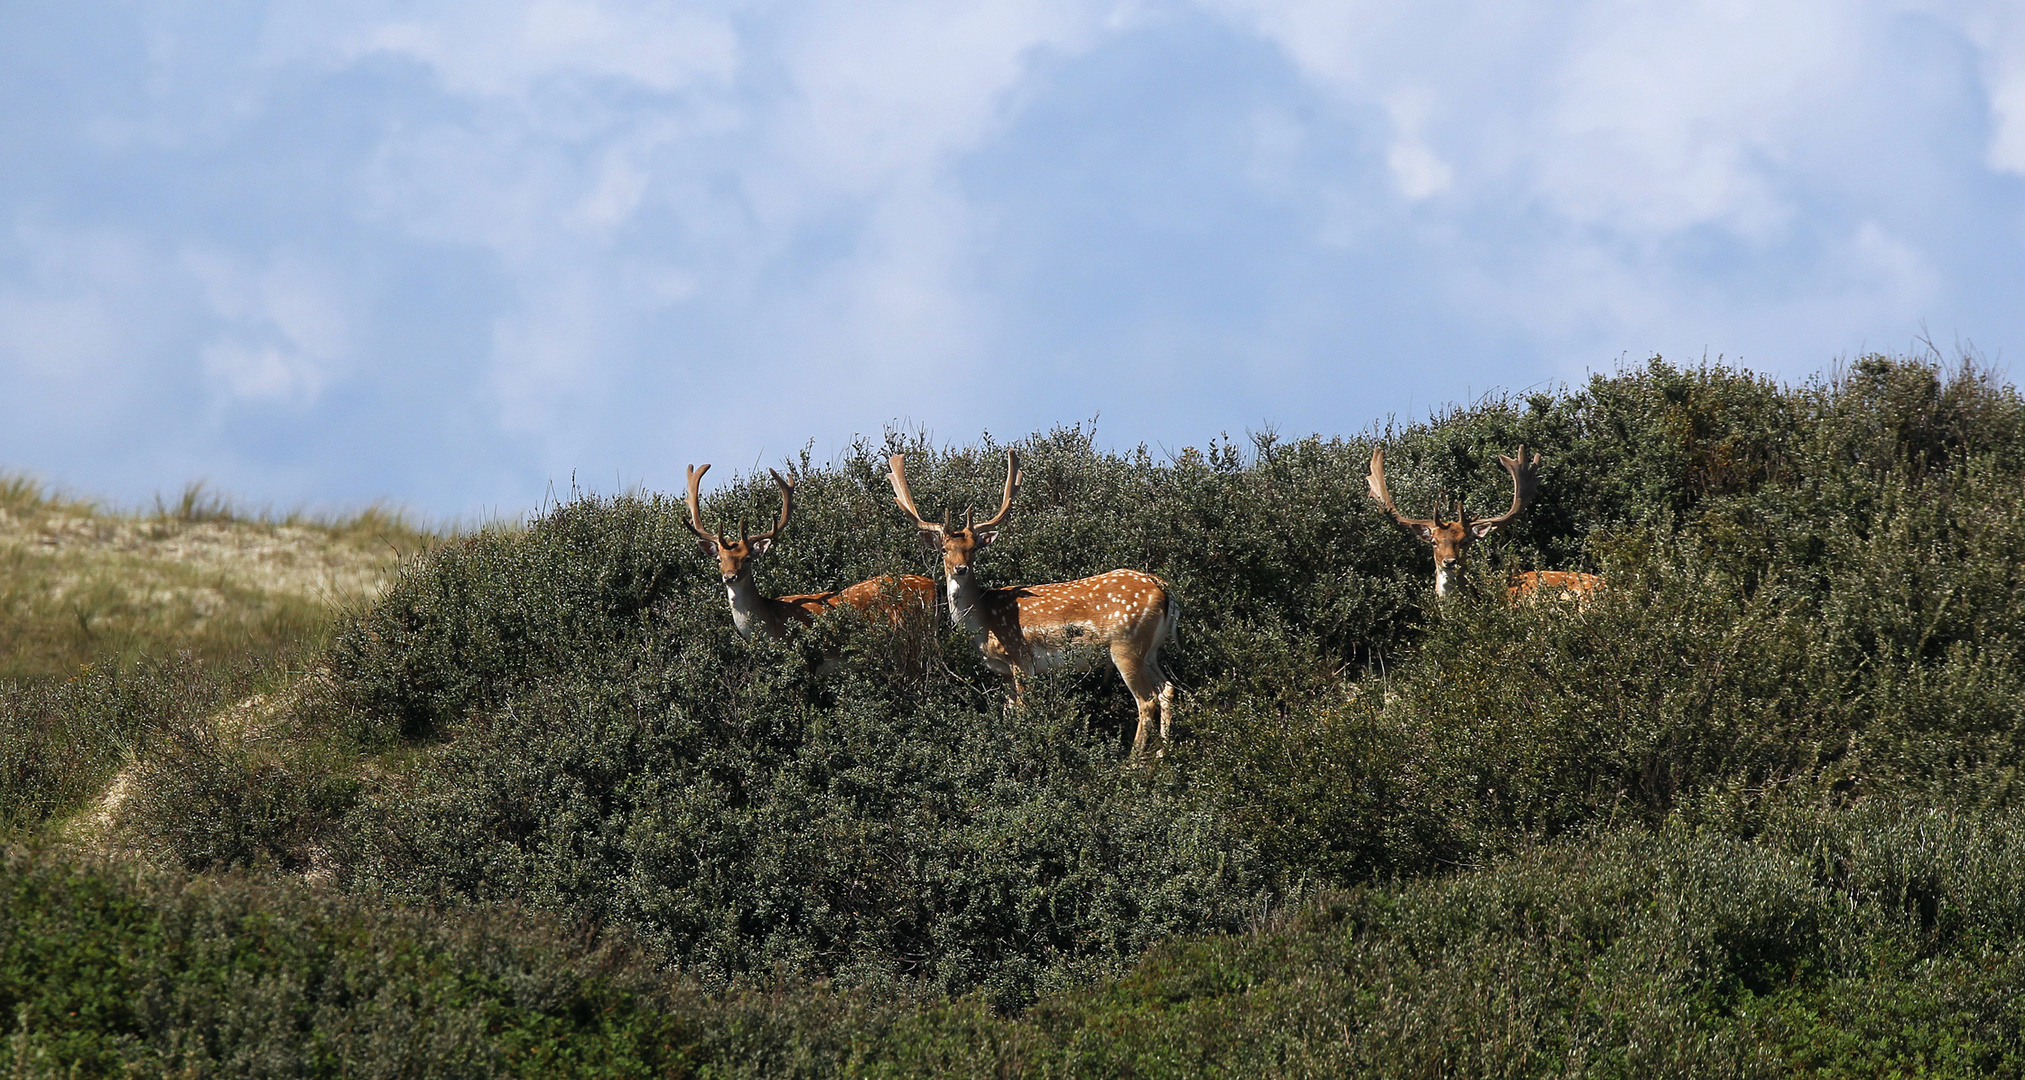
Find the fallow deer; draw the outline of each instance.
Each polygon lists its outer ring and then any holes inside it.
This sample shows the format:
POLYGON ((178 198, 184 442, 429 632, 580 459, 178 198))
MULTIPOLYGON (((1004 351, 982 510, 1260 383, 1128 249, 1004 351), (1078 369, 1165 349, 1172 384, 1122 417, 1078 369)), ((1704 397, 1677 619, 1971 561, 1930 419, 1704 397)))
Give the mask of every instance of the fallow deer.
POLYGON ((1557 600, 1575 604, 1578 608, 1593 599, 1604 587, 1603 578, 1594 574, 1564 571, 1530 571, 1515 575, 1508 589, 1508 597, 1511 601, 1534 600, 1550 596, 1557 600))
POLYGON ((1107 653, 1136 701, 1138 718, 1132 754, 1136 758, 1143 754, 1156 727, 1161 745, 1168 741, 1175 689, 1159 664, 1159 651, 1171 637, 1180 615, 1179 603, 1162 579, 1136 570, 1120 569, 1074 581, 1019 587, 984 588, 971 566, 975 555, 991 543, 1006 520, 1023 479, 1017 452, 1009 450, 1001 508, 989 520, 972 523, 972 508, 967 507, 960 526, 946 507, 942 524, 926 521, 917 509, 905 476, 905 454, 891 455, 889 476, 898 505, 942 556, 950 619, 971 632, 989 667, 1012 678, 1017 701, 1029 675, 1054 668, 1084 666, 1107 653))
POLYGON ((869 579, 840 590, 767 598, 756 589, 753 573, 755 559, 767 550, 780 530, 789 522, 793 508, 794 485, 774 470, 768 470, 781 493, 782 507, 774 526, 764 534, 751 537, 747 520, 741 520, 738 540, 724 534, 721 521, 716 536, 703 530, 700 519, 699 486, 710 465, 688 467, 688 527, 697 536, 700 553, 717 559, 737 632, 748 639, 758 632, 782 638, 791 626, 808 624, 822 611, 841 605, 869 613, 886 612, 897 626, 906 619, 933 611, 936 589, 931 578, 914 574, 869 579))
MULTIPOLYGON (((1525 445, 1520 446, 1515 457, 1498 457, 1513 481, 1513 501, 1506 513, 1490 518, 1471 518, 1460 500, 1455 503, 1456 520, 1441 521, 1439 504, 1433 519, 1408 519, 1397 511, 1384 475, 1382 446, 1373 449, 1367 480, 1371 495, 1400 526, 1432 547, 1436 565, 1436 594, 1445 597, 1459 577, 1468 546, 1517 518, 1530 504, 1537 488, 1538 453, 1528 459, 1525 445)), ((1516 600, 1550 594, 1583 604, 1604 586, 1598 575, 1563 571, 1533 571, 1516 575, 1508 589, 1508 598, 1516 600)))

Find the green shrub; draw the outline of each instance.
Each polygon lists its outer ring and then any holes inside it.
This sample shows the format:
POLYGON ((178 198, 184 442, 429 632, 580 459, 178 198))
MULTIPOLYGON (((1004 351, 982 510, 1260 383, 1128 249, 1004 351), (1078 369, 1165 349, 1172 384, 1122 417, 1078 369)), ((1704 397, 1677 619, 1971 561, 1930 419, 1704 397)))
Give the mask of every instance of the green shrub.
POLYGON ((301 889, 258 885, 230 877, 182 877, 70 861, 49 851, 6 851, 0 882, 0 1012, 10 1019, 0 1058, 11 1075, 630 1077, 690 1075, 685 1053, 694 1036, 694 1008, 615 946, 577 939, 509 910, 443 916, 356 904, 301 889))
POLYGON ((1858 811, 1789 815, 1755 843, 1682 827, 1584 837, 1538 849, 1450 879, 1353 890, 1306 908, 1265 931, 1159 948, 1123 980, 1045 999, 1019 1018, 994 1021, 959 1004, 917 1010, 849 1049, 821 1039, 823 1017, 806 1017, 800 1045, 831 1056, 793 1075, 998 1075, 1109 1077, 1536 1075, 1703 1078, 1802 1075, 2025 1076, 2025 1013, 2016 1002, 2025 978, 2025 919, 2016 900, 2025 890, 2016 816, 1971 820, 1903 807, 1871 806, 1858 811))
POLYGON ((624 925, 673 963, 715 984, 757 976, 914 983, 957 992, 980 987, 1003 1004, 1128 961, 1155 940, 1239 924, 1263 885, 1252 848, 1167 780, 1121 768, 1114 738, 1087 727, 1085 694, 1067 680, 1042 680, 1019 709, 1005 710, 993 689, 979 692, 965 641, 918 686, 859 669, 819 680, 796 649, 758 645, 731 659, 722 629, 675 615, 666 655, 647 653, 631 671, 548 683, 458 726, 413 774, 371 793, 352 818, 349 887, 411 898, 521 902, 595 925, 624 925))
MULTIPOLYGON (((859 980, 898 977, 1014 1003, 1074 972, 1111 967, 1163 935, 1232 926, 1257 898, 1471 863, 1603 822, 1658 824, 1674 813, 1747 831, 1780 805, 1908 791, 2005 804, 2020 757, 2017 572, 2020 399, 1976 370, 1867 358, 1843 378, 1788 391, 1748 373, 1648 364, 1566 395, 1497 400, 1382 434, 1402 502, 1453 492, 1484 508, 1508 497, 1492 455, 1524 441, 1548 455, 1538 505, 1476 559, 1477 595, 1434 607, 1421 550, 1373 509, 1362 482, 1372 440, 1226 441, 1157 464, 1147 453, 1103 454, 1073 427, 1020 442, 1027 482, 1012 523, 980 560, 990 582, 1062 581, 1124 564, 1162 574, 1182 597, 1184 623, 1167 665, 1192 692, 1185 724, 1196 733, 1148 777, 1118 770, 1131 702, 1108 671, 1056 677, 1021 710, 1000 705, 1003 684, 953 635, 922 682, 890 677, 877 661, 816 678, 815 660, 842 647, 879 652, 880 632, 829 625, 785 645, 735 639, 710 562, 695 554, 679 499, 583 498, 557 508, 521 532, 484 534, 433 553, 341 634, 331 665, 375 746, 442 741, 374 786, 337 830, 350 886, 427 899, 510 900, 637 931, 672 962, 720 982, 768 971, 859 980), (1607 573, 1612 588, 1590 607, 1507 606, 1492 579, 1505 568, 1586 563, 1607 573)), ((824 469, 800 462, 797 517, 759 568, 763 588, 803 592, 919 567, 920 552, 883 479, 886 454, 905 451, 923 505, 990 505, 1004 474, 1002 445, 941 450, 892 434, 824 469)), ((762 477, 712 492, 705 522, 768 519, 778 496, 762 477)))
POLYGON ((330 851, 336 821, 353 806, 360 789, 356 756, 343 745, 320 742, 301 727, 289 733, 293 742, 284 752, 273 745, 276 731, 230 729, 233 713, 229 712, 161 723, 153 733, 145 758, 135 765, 129 797, 116 810, 113 822, 123 836, 172 857, 188 870, 262 867, 288 873, 329 873, 335 867, 330 851))
POLYGON ((71 812, 104 789, 117 770, 143 756, 164 724, 195 723, 254 683, 255 673, 214 671, 183 657, 90 668, 67 683, 0 680, 0 834, 36 825, 71 812))

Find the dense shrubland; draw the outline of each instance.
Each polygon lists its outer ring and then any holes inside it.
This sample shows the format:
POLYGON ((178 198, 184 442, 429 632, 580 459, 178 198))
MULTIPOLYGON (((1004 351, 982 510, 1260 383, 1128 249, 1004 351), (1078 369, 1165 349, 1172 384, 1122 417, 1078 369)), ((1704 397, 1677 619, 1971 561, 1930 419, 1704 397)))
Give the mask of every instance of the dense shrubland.
MULTIPOLYGON (((2025 972, 2025 865, 2016 846, 2025 682, 2025 400, 1981 369, 1874 357, 1800 388, 1725 369, 1645 365, 1564 393, 1498 399, 1354 438, 1217 442, 1170 456, 1098 451, 1081 428, 1020 441, 1028 479, 1010 525, 978 562, 988 585, 1063 580, 1125 565, 1163 575, 1182 597, 1182 630, 1166 661, 1184 690, 1177 745, 1145 768, 1126 765, 1132 701, 1110 670, 1045 676, 1018 707, 961 636, 937 630, 925 674, 896 675, 894 631, 840 613, 787 643, 741 642, 671 496, 579 497, 518 528, 480 531, 440 545, 335 624, 313 667, 261 710, 215 711, 245 686, 170 663, 4 691, 5 816, 19 834, 66 829, 123 760, 134 792, 109 814, 102 843, 165 866, 131 875, 39 843, 11 857, 23 877, 116 898, 118 912, 62 931, 119 952, 163 988, 208 975, 159 961, 165 911, 189 927, 271 910, 322 953, 275 969, 352 972, 379 948, 430 959, 332 1003, 308 990, 243 1006, 291 1024, 301 1048, 350 1037, 367 997, 439 993, 498 1019, 491 1032, 560 1032, 638 1070, 723 1075, 1184 1075, 1226 1073, 1733 1075, 1785 1072, 2017 1075, 2025 972), (1545 456, 1537 504, 1471 556, 1475 588, 1437 606, 1426 556, 1369 503, 1363 474, 1375 438, 1408 514, 1446 493, 1487 509, 1509 498, 1494 456, 1523 441, 1545 456), (1504 603, 1503 575, 1532 568, 1600 571, 1610 588, 1589 606, 1504 603), (532 998, 496 981, 464 942, 526 924, 507 947, 550 988, 532 998), (612 943, 592 972, 559 943, 573 936, 612 943), (51 731, 80 748, 57 762, 51 731)), ((885 454, 903 450, 923 509, 995 501, 1005 449, 891 434, 823 465, 801 460, 797 517, 758 568, 762 588, 807 592, 923 565, 882 478, 885 454)), ((204 1008, 123 1015, 91 1052, 51 1050, 50 1063, 243 1062, 256 1044, 204 1008)), ((20 1011, 18 1047, 67 1047, 44 953, 12 960, 0 1005, 20 1011)), ((521 1069, 515 1034, 427 1052, 475 1074, 521 1069)), ((776 498, 764 476, 713 492, 705 516, 767 518, 776 498)), ((415 1070, 409 1051, 357 1049, 379 1071, 415 1070)), ((44 925, 17 890, 0 927, 44 925)), ((466 1031, 450 1007, 417 1030, 466 1031)))

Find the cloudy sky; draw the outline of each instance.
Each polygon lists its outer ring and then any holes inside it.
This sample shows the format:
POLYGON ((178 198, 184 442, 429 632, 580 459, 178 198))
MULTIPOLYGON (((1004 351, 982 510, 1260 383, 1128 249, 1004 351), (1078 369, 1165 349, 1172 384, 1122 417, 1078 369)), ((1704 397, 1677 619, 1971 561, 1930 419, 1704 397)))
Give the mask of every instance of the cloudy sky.
POLYGON ((625 0, 211 0, 207 3, 0 0, 0 468, 31 471, 73 490, 135 503, 199 477, 256 502, 338 508, 385 497, 441 518, 523 511, 553 485, 678 487, 687 461, 745 470, 815 443, 818 458, 898 420, 958 442, 1097 417, 1100 442, 1178 448, 1228 431, 1345 432, 1494 389, 1550 385, 1648 356, 1724 358, 1792 380, 1864 351, 1907 352, 1921 336, 2005 366, 2025 343, 2025 11, 2016 1, 1736 0, 1374 3, 1367 0, 767 0, 684 3, 625 0))

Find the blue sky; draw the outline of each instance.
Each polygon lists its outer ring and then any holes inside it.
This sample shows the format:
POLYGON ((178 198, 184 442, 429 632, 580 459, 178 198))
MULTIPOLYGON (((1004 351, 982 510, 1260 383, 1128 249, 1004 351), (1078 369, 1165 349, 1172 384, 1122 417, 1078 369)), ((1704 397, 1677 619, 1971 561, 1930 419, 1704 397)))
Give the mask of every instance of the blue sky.
POLYGON ((659 3, 564 0, 30 4, 0 0, 0 466, 131 504, 200 477, 256 503, 336 508, 386 498, 443 518, 522 513, 554 485, 678 487, 686 462, 746 470, 814 445, 819 458, 896 420, 956 442, 1098 417, 1100 442, 1175 448, 1262 427, 1341 434, 1496 389, 1551 385, 1649 356, 1725 358, 1791 380, 1863 352, 1968 347, 2002 368, 2025 343, 2025 12, 2015 3, 1731 2, 1383 3, 1307 0, 659 3))

